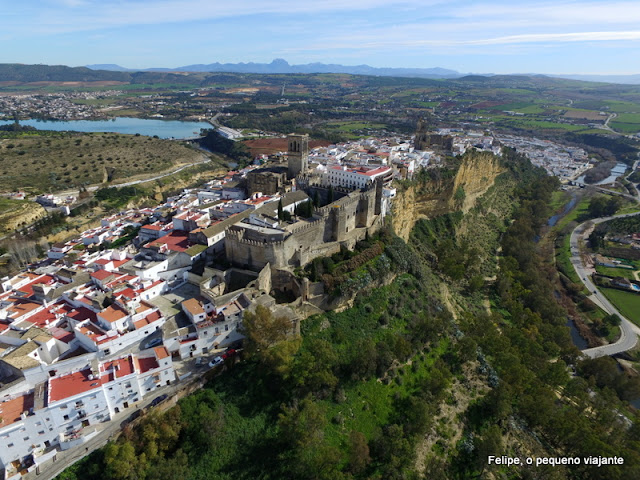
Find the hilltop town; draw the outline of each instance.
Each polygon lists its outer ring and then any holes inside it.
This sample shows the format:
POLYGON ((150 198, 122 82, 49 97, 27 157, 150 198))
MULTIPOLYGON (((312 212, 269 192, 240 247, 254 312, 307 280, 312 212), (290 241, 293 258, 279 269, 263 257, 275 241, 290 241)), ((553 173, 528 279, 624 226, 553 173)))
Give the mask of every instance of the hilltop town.
MULTIPOLYGON (((47 253, 47 259, 11 278, 2 278, 0 300, 0 437, 9 447, 0 452, 0 460, 9 479, 25 468, 34 468, 52 459, 56 451, 77 447, 100 433, 102 426, 174 385, 186 382, 208 363, 208 357, 236 351, 242 342, 242 314, 262 305, 291 320, 292 333, 298 330, 301 318, 333 307, 324 283, 300 274, 314 259, 349 250, 381 229, 397 195, 393 180, 411 179, 420 170, 441 168, 447 156, 478 150, 499 155, 503 144, 495 137, 482 132, 442 129, 431 132, 423 122, 413 139, 400 137, 372 138, 310 149, 307 135, 289 135, 287 152, 257 158, 256 164, 227 174, 196 189, 187 189, 154 208, 127 209, 102 218, 98 227, 84 231, 79 237, 53 244, 47 253)), ((589 165, 585 153, 544 142, 547 148, 533 159, 563 179, 575 178, 589 165)), ((508 137, 508 143, 539 148, 539 141, 508 137)), ((50 195, 38 199, 51 207, 67 201, 50 195)))

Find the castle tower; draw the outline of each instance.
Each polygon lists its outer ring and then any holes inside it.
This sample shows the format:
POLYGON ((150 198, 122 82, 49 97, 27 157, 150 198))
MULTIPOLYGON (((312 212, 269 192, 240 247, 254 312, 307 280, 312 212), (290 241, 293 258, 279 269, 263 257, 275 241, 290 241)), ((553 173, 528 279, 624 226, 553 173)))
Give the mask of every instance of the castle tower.
POLYGON ((290 180, 301 174, 306 173, 308 169, 309 139, 308 135, 296 135, 292 134, 288 136, 288 176, 290 180))

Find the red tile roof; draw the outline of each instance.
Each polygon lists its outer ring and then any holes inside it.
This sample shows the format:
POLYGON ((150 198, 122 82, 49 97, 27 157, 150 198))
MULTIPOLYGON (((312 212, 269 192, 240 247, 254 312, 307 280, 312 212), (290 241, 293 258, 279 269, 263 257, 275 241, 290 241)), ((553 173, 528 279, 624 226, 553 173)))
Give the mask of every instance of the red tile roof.
POLYGON ((140 373, 145 373, 151 370, 159 368, 159 365, 155 357, 146 357, 142 358, 138 358, 138 362, 140 370, 140 373))
POLYGON ((133 361, 131 355, 111 361, 100 364, 100 371, 102 375, 107 374, 109 379, 106 381, 111 381, 115 379, 124 377, 133 373, 134 373, 134 366, 133 361))
POLYGON ((16 422, 21 419, 21 414, 28 411, 34 407, 34 393, 29 393, 0 403, 0 428, 3 428, 16 422))
POLYGON ((158 248, 165 244, 168 250, 178 252, 183 252, 185 251, 194 244, 189 241, 187 232, 175 230, 170 233, 146 244, 145 247, 150 248, 158 248))
POLYGON ((101 312, 100 312, 99 316, 105 320, 111 323, 118 321, 128 316, 128 312, 127 312, 118 306, 114 304, 115 305, 111 305, 101 312))
POLYGON ((182 302, 182 307, 194 316, 200 314, 205 313, 204 309, 202 305, 198 299, 194 298, 189 299, 182 302))
POLYGON ((97 320, 97 314, 93 311, 85 307, 78 307, 80 308, 75 308, 66 313, 66 316, 73 319, 77 321, 83 321, 88 319, 94 322, 97 320))
POLYGON ((102 281, 110 277, 110 276, 114 275, 113 273, 103 269, 101 269, 90 274, 91 277, 96 279, 100 281, 102 281))
POLYGON ((49 401, 54 402, 75 396, 93 389, 99 388, 101 384, 100 380, 95 378, 90 379, 92 369, 88 368, 81 371, 66 375, 49 379, 49 401))
POLYGON ((47 328, 48 324, 53 322, 57 319, 56 314, 52 313, 50 307, 30 316, 25 320, 41 328, 47 328))
POLYGON ((160 231, 163 227, 163 225, 149 224, 141 227, 141 229, 149 230, 160 231))
POLYGON ((170 355, 166 347, 162 346, 158 346, 160 347, 155 347, 154 350, 157 359, 161 359, 166 358, 170 355))
POLYGON ((135 329, 139 329, 143 328, 148 325, 155 322, 161 318, 162 318, 162 314, 158 311, 155 311, 143 318, 134 322, 135 329))
POLYGON ((8 309, 10 319, 11 318, 16 318, 21 316, 26 315, 37 309, 42 307, 42 305, 37 303, 24 300, 17 300, 8 309))

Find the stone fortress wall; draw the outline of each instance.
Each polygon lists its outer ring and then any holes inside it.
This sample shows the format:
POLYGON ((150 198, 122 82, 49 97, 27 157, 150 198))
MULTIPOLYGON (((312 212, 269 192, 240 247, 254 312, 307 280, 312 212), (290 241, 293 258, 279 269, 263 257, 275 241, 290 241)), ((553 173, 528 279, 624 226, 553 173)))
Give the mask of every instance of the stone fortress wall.
POLYGON ((289 135, 288 170, 291 179, 295 179, 296 189, 305 191, 311 200, 317 197, 321 204, 327 204, 333 197, 334 201, 323 207, 316 209, 312 217, 308 219, 300 219, 294 223, 281 225, 281 229, 261 228, 240 223, 232 226, 226 231, 225 242, 226 257, 234 267, 259 271, 269 264, 273 272, 283 269, 289 270, 306 265, 315 258, 330 255, 339 251, 342 246, 352 249, 357 241, 364 239, 367 233, 372 234, 382 226, 381 212, 382 192, 382 179, 378 180, 365 190, 356 190, 338 187, 330 189, 322 183, 322 179, 308 172, 308 135, 289 135))

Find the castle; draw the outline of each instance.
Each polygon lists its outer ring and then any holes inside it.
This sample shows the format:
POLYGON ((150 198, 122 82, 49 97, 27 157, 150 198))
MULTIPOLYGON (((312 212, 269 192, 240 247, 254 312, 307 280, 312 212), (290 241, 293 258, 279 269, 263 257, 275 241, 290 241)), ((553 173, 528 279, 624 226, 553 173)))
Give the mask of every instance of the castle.
POLYGON ((291 270, 297 267, 303 267, 317 257, 328 256, 340 251, 342 245, 352 250, 356 243, 380 228, 383 223, 383 218, 388 209, 389 198, 383 194, 383 184, 391 179, 391 175, 380 175, 377 168, 371 176, 372 180, 364 184, 355 184, 349 179, 344 185, 328 183, 326 174, 309 171, 308 144, 308 135, 289 135, 288 140, 288 161, 287 170, 295 191, 285 194, 282 199, 293 214, 297 205, 314 200, 319 204, 308 219, 295 215, 289 221, 277 217, 277 203, 269 203, 259 208, 247 219, 230 227, 226 232, 225 247, 227 260, 236 267, 258 271, 268 264, 273 269, 291 270))

